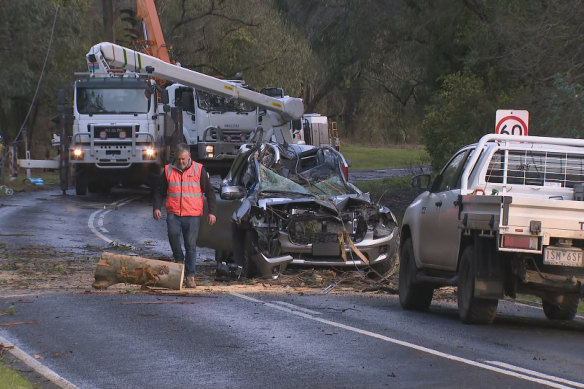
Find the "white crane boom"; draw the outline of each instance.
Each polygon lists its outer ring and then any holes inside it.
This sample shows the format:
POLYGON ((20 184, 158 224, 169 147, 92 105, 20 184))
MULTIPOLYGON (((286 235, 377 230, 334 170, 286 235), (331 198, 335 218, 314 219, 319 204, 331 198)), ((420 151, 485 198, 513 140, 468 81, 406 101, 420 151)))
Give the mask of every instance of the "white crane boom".
POLYGON ((301 118, 304 111, 302 99, 288 96, 277 98, 253 91, 232 83, 169 63, 163 61, 159 59, 109 42, 103 42, 92 46, 90 53, 94 54, 97 61, 106 61, 99 64, 99 68, 109 69, 111 67, 117 67, 136 72, 144 71, 152 76, 161 78, 225 97, 242 100, 281 115, 282 121, 296 120, 301 118))

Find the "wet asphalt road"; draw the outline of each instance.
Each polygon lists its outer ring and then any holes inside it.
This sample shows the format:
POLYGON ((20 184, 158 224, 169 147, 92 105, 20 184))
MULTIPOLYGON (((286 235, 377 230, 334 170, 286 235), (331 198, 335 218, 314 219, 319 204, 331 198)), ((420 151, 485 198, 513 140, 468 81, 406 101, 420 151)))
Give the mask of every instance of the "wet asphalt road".
MULTIPOLYGON (((89 294, 8 295, 0 290, 0 313, 13 309, 14 315, 0 315, 0 323, 33 321, 29 324, 0 327, 0 337, 15 345, 78 388, 303 388, 362 388, 381 387, 412 388, 445 387, 489 388, 584 387, 584 322, 582 318, 568 323, 547 321, 540 309, 502 302, 493 326, 468 326, 459 322, 455 304, 433 304, 428 313, 402 311, 396 296, 385 294, 330 295, 285 292, 274 294, 199 293, 188 296, 89 294)), ((164 223, 152 220, 150 200, 146 190, 131 191, 116 189, 110 195, 62 196, 59 191, 41 191, 0 199, 0 243, 15 248, 33 245, 48 245, 60 251, 79 255, 94 253, 115 243, 134 246, 140 252, 156 258, 169 255, 164 223)), ((200 250, 200 261, 213 254, 200 250)))
POLYGON ((9 320, 37 321, 33 324, 0 328, 0 335, 39 360, 70 383, 80 388, 373 388, 381 387, 398 388, 502 388, 583 387, 582 341, 584 324, 582 320, 567 324, 549 323, 539 310, 529 308, 517 317, 515 305, 503 303, 493 326, 469 326, 459 323, 454 305, 433 305, 428 314, 400 310, 396 295, 357 295, 239 294, 196 294, 187 297, 105 294, 66 294, 0 298, 0 311, 13 304, 19 312, 9 320))

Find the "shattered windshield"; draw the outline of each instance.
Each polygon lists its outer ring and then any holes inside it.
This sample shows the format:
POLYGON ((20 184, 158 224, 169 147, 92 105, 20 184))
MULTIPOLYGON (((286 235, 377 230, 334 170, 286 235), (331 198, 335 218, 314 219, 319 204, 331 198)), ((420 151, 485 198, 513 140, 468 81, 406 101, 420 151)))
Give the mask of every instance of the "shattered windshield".
POLYGON ((337 156, 325 149, 314 149, 317 151, 306 157, 298 156, 288 159, 283 156, 277 164, 270 158, 263 158, 258 161, 260 177, 260 190, 263 194, 272 196, 281 193, 285 195, 297 195, 321 197, 328 197, 356 193, 352 188, 346 185, 339 170, 337 156))
POLYGON ((197 90, 197 99, 199 107, 200 108, 206 111, 233 112, 250 112, 256 110, 255 106, 247 102, 241 100, 231 99, 209 93, 203 91, 197 90))

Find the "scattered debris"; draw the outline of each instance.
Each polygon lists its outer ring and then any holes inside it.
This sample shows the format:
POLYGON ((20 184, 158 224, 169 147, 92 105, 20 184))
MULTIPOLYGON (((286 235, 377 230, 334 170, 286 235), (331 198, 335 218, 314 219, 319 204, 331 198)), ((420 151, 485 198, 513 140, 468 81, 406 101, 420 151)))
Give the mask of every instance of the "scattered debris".
POLYGON ((7 350, 11 350, 15 348, 16 347, 12 345, 10 346, 5 346, 4 344, 0 343, 0 358, 2 358, 7 350))

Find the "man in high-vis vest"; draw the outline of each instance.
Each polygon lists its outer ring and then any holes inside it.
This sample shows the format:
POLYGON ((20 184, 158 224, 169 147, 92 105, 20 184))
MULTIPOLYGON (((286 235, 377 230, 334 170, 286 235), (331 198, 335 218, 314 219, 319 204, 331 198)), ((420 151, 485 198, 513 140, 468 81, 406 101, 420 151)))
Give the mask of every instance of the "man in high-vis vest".
POLYGON ((203 195, 206 197, 208 206, 207 221, 211 226, 216 222, 215 209, 215 194, 208 175, 203 165, 191 160, 189 146, 183 143, 176 146, 174 163, 166 165, 159 179, 159 184, 153 192, 153 218, 158 221, 162 215, 161 208, 163 199, 166 195, 165 205, 167 216, 167 223, 168 237, 175 262, 185 262, 186 285, 189 288, 195 288, 196 247, 201 217, 203 213, 204 204, 203 195), (184 243, 185 252, 183 253, 181 242, 181 234, 184 243))

